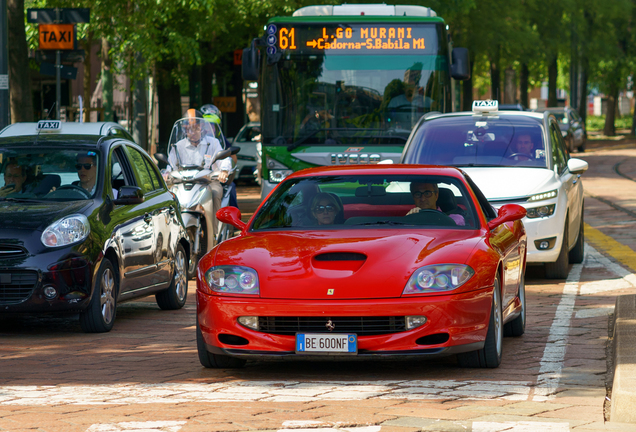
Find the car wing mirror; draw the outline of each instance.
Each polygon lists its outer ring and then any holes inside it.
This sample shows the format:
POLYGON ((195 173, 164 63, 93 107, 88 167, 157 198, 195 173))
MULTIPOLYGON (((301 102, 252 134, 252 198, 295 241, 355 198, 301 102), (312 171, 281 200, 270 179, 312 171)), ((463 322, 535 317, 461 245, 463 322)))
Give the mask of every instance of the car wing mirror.
POLYGON ((225 223, 229 224, 241 230, 242 232, 246 228, 247 224, 241 220, 241 213, 239 209, 235 207, 229 206, 228 207, 224 207, 217 211, 216 216, 219 221, 225 223))
POLYGON ((514 204, 507 204, 498 209, 498 217, 488 222, 488 228, 492 230, 503 223, 512 221, 519 220, 526 216, 526 209, 520 205, 514 204))
POLYGON ((575 174, 581 174, 588 169, 589 165, 587 162, 581 159, 575 158, 570 158, 567 163, 568 170, 572 173, 575 174))
POLYGON ((470 62, 469 53, 467 48, 462 48, 458 47, 452 49, 451 55, 452 59, 451 74, 452 78, 459 80, 469 80, 471 75, 470 66, 470 62))
POLYGON ((122 186, 118 191, 117 198, 113 202, 117 205, 127 205, 140 204, 144 202, 144 198, 143 193, 140 187, 134 186, 122 186))

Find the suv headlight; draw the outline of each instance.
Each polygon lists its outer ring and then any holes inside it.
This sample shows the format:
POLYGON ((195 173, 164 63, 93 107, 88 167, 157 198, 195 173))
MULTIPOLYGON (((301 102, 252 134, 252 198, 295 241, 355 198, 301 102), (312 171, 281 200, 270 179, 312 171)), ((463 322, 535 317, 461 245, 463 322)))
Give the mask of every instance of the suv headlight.
POLYGON ((243 266, 213 266, 205 273, 205 277, 207 285, 211 291, 226 294, 236 294, 259 295, 260 293, 258 276, 255 270, 251 268, 243 266))
POLYGON ((533 195, 529 197, 527 201, 530 202, 540 201, 542 200, 551 199, 557 197, 558 193, 558 190, 554 190, 547 192, 533 195))
POLYGON ((274 183, 279 183, 287 177, 293 173, 293 171, 283 164, 275 160, 268 157, 266 166, 269 170, 269 180, 274 183))
POLYGON ((90 226, 86 216, 78 214, 68 216, 49 225, 44 231, 41 236, 41 241, 45 247, 58 247, 65 246, 82 241, 87 238, 90 233, 90 226))
POLYGON ((439 265, 433 265, 422 267, 413 273, 402 293, 403 295, 429 293, 440 293, 454 290, 458 288, 470 279, 475 273, 473 269, 469 266, 460 264, 441 264, 439 265))
POLYGON ((532 208, 526 208, 527 212, 526 216, 529 218, 535 218, 551 216, 554 212, 555 208, 555 204, 550 204, 544 206, 532 208))

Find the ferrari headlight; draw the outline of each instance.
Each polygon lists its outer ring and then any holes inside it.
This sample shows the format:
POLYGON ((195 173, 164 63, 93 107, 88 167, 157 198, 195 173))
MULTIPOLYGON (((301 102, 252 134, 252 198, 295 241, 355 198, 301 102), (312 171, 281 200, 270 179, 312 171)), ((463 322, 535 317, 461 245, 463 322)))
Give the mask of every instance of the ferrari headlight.
POLYGON ((248 267, 240 266, 216 266, 209 269, 205 274, 207 284, 212 291, 227 294, 238 294, 259 295, 260 291, 258 277, 256 271, 248 267))
POLYGON ((41 235, 41 241, 45 247, 57 247, 66 246, 71 244, 80 242, 87 238, 90 233, 90 226, 86 216, 79 214, 75 214, 66 217, 48 226, 41 235))
POLYGON ((451 291, 461 286, 473 276, 475 272, 470 266, 458 264, 442 264, 423 267, 414 272, 403 291, 403 295, 429 293, 437 293, 451 291))
POLYGON ((558 191, 556 190, 555 190, 547 192, 533 195, 529 197, 527 201, 530 202, 540 201, 557 197, 558 191))

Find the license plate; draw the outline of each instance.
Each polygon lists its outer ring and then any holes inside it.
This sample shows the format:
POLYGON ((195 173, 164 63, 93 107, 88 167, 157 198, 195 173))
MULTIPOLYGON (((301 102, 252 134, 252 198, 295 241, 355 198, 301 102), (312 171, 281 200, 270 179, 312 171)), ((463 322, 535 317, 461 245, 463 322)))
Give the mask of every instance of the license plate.
POLYGON ((328 334, 296 333, 296 354, 357 354, 357 334, 328 334))

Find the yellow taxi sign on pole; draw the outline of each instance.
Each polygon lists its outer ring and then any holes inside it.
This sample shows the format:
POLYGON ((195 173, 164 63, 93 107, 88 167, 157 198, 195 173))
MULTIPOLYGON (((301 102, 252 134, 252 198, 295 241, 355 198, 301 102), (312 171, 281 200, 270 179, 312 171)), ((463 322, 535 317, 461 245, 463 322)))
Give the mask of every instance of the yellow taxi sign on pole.
POLYGON ((39 24, 39 49, 46 50, 74 50, 74 24, 39 24))
POLYGON ((218 107, 221 112, 230 113, 235 113, 237 108, 236 97, 213 97, 213 104, 218 107))

